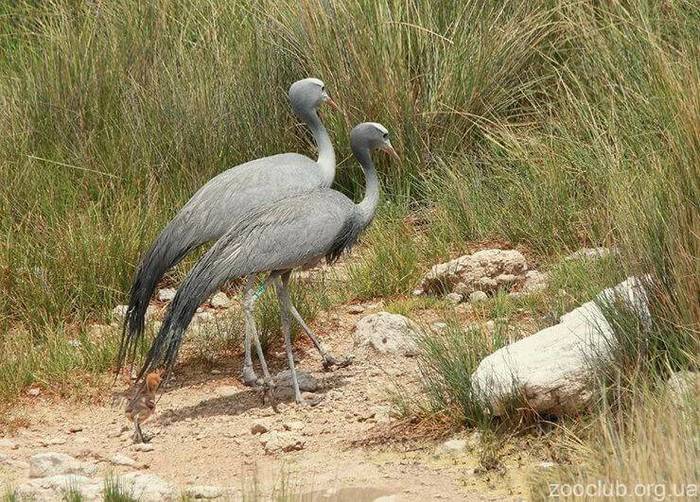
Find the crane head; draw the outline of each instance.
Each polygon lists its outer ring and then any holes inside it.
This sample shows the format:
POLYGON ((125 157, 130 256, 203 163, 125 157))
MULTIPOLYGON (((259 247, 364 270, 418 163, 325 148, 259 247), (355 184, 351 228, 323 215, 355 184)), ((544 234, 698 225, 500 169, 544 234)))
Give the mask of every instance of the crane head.
POLYGON ((288 95, 294 112, 298 116, 303 118, 310 113, 315 113, 320 107, 324 103, 337 110, 338 106, 331 97, 323 82, 315 78, 307 78, 295 82, 291 85, 288 95))

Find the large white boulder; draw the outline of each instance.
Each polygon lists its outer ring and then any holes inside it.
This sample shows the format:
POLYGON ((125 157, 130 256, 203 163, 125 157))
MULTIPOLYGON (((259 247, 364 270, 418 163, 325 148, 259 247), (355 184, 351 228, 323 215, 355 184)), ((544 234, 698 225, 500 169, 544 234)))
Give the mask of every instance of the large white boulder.
POLYGON ((371 347, 379 352, 412 356, 417 354, 417 346, 416 342, 419 335, 419 327, 405 316, 384 312, 380 312, 362 318, 355 325, 354 339, 356 347, 371 347))
POLYGON ((426 293, 440 293, 455 292, 467 297, 473 291, 493 292, 502 287, 510 287, 522 279, 524 273, 528 268, 526 258, 518 250, 485 249, 472 254, 463 256, 445 263, 435 265, 423 279, 419 289, 426 293))
POLYGON ((608 361, 615 343, 612 330, 596 302, 622 302, 630 308, 635 310, 645 325, 651 323, 646 294, 640 280, 632 277, 614 287, 606 289, 597 296, 596 301, 588 302, 561 317, 559 324, 547 328, 500 349, 483 359, 472 376, 472 382, 477 396, 497 415, 502 415, 513 399, 524 399, 530 407, 540 413, 559 415, 576 413, 589 404, 594 388, 594 366, 608 361))

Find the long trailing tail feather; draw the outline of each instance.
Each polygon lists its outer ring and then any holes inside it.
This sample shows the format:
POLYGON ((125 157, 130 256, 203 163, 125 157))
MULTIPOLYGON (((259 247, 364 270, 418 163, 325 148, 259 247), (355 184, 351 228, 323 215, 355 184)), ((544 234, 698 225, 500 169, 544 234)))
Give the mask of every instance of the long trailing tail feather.
POLYGON ((192 319, 198 307, 228 279, 241 277, 246 273, 235 258, 237 254, 226 253, 226 236, 216 244, 200 259, 179 288, 175 297, 170 305, 163 323, 147 354, 142 366, 138 374, 137 380, 141 380, 143 376, 156 369, 163 368, 169 374, 176 361, 184 334, 192 319))
POLYGON ((168 269, 176 265, 196 246, 191 244, 181 236, 177 236, 177 220, 173 220, 160 234, 151 248, 142 260, 137 270, 130 290, 128 307, 122 329, 122 334, 117 359, 117 374, 126 365, 134 361, 145 332, 145 323, 146 313, 151 299, 158 283, 168 269))

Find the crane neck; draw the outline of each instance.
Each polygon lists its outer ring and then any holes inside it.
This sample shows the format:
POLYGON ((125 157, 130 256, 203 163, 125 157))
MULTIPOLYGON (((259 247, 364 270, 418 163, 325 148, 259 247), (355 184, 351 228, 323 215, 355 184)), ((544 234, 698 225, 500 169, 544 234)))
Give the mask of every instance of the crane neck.
POLYGON ((362 167, 366 182, 365 194, 362 200, 357 206, 363 220, 363 226, 367 226, 371 222, 375 215, 379 200, 379 182, 369 149, 366 147, 357 147, 353 146, 352 149, 354 155, 362 167))
POLYGON ((336 168, 336 159, 332 143, 329 135, 326 129, 315 110, 303 114, 302 118, 311 130, 313 137, 318 149, 318 158, 317 162, 321 171, 322 182, 324 187, 330 187, 334 180, 336 168))

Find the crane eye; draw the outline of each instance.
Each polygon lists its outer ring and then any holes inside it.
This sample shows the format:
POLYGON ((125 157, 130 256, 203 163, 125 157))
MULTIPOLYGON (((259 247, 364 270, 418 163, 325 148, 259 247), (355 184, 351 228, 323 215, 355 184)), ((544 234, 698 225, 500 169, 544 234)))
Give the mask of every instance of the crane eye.
POLYGON ((322 86, 321 89, 323 91, 325 91, 325 86, 322 86))
POLYGON ((389 134, 388 133, 384 133, 383 136, 384 139, 388 139, 389 138, 389 134))

